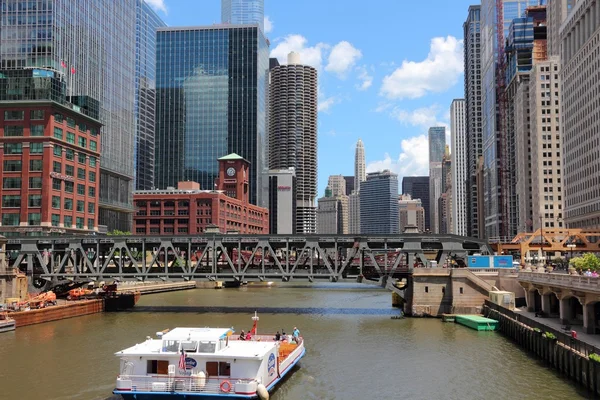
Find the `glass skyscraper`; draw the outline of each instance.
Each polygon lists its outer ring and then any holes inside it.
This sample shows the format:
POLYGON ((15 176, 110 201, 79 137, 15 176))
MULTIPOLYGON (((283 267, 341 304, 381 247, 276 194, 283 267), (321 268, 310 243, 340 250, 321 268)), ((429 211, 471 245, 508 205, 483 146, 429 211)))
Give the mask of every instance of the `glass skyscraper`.
POLYGON ((223 24, 259 24, 261 31, 264 31, 264 0, 221 0, 221 18, 223 24))
POLYGON ((217 25, 205 27, 159 28, 157 36, 157 104, 155 158, 155 186, 159 188, 176 187, 178 181, 188 180, 200 183, 202 189, 213 189, 218 172, 218 158, 236 152, 251 163, 250 189, 250 203, 260 204, 262 194, 262 173, 266 168, 265 143, 266 117, 266 81, 269 64, 267 41, 257 25, 241 25, 233 26, 217 25))
POLYGON ((136 64, 135 75, 135 129, 136 135, 134 157, 135 172, 134 181, 136 190, 150 190, 154 185, 154 158, 156 89, 155 84, 156 60, 156 33, 158 28, 167 26, 144 0, 136 0, 136 39, 135 60, 136 64))
POLYGON ((399 234, 399 228, 398 183, 398 175, 387 170, 386 171, 367 174, 366 181, 363 181, 360 186, 360 234, 399 234))
POLYGON ((18 1, 0 0, 1 23, 0 69, 21 69, 27 67, 44 67, 64 74, 67 84, 67 96, 87 96, 100 101, 101 141, 101 165, 99 225, 107 225, 109 229, 130 230, 131 223, 134 164, 135 115, 134 110, 135 84, 135 29, 136 1, 92 0, 56 0, 18 1))

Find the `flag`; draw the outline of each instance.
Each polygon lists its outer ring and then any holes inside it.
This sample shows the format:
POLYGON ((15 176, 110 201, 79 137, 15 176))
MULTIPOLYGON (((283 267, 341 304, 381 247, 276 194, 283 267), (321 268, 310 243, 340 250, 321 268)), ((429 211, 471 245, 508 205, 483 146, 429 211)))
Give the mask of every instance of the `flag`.
POLYGON ((74 66, 72 66, 71 69, 71 74, 75 74, 76 70, 74 66))
POLYGON ((254 320, 253 326, 250 332, 248 333, 253 336, 254 335, 256 334, 257 326, 257 320, 254 320))
POLYGON ((186 370, 185 357, 186 359, 184 351, 182 349, 179 363, 179 369, 181 370, 186 370))
POLYGON ((61 60, 61 66, 62 68, 66 68, 67 66, 64 60, 61 60))

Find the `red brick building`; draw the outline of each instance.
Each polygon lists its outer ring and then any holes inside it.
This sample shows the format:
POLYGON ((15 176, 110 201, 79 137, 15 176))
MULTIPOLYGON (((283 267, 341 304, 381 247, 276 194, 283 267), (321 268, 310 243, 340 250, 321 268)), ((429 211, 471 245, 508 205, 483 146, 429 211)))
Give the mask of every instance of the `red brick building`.
POLYGON ((14 101, 0 101, 0 176, 2 180, 0 187, 0 234, 5 236, 42 235, 53 233, 89 233, 97 230, 100 142, 100 121, 76 111, 76 107, 47 100, 18 100, 14 101))
POLYGON ((134 235, 185 235, 202 234, 210 227, 217 226, 222 234, 234 231, 243 234, 269 234, 269 214, 267 209, 249 204, 249 162, 236 154, 231 154, 219 159, 219 175, 215 184, 215 190, 201 190, 197 182, 179 182, 177 189, 138 191, 134 193, 134 204, 136 208, 134 219, 134 235))

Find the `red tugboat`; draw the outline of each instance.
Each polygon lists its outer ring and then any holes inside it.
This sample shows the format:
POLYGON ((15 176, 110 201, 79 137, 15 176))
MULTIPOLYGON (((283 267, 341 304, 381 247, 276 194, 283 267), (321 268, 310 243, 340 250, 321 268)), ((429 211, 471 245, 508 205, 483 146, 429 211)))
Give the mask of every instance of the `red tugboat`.
POLYGON ((104 308, 105 312, 114 312, 127 310, 133 308, 138 301, 141 295, 140 291, 126 291, 118 292, 116 283, 103 285, 102 290, 99 294, 100 298, 104 299, 104 308))

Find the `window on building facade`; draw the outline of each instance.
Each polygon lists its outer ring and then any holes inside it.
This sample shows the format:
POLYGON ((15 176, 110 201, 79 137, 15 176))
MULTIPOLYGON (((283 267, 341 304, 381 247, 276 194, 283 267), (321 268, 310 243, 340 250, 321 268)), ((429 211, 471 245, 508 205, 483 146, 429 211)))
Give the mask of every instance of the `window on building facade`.
POLYGON ((33 194, 35 195, 29 195, 28 202, 28 207, 41 207, 42 200, 42 196, 38 194, 33 194))
POLYGON ((74 151, 71 149, 67 149, 66 152, 66 159, 71 161, 74 160, 74 151))
POLYGON ((87 125, 84 123, 80 122, 78 125, 78 127, 79 131, 84 132, 88 131, 87 130, 87 125))
POLYGON ((94 220, 93 218, 89 218, 88 221, 88 229, 94 229, 94 220))
POLYGON ((8 120, 24 120, 24 111, 5 111, 4 113, 4 117, 5 121, 8 120))
POLYGON ((67 210, 72 210, 73 208, 73 200, 68 198, 65 198, 64 201, 64 209, 67 210))
POLYGON ((22 161, 20 160, 4 160, 3 164, 4 172, 18 172, 22 171, 22 161))
POLYGON ((69 117, 67 117, 67 126, 71 128, 75 128, 76 124, 74 119, 69 117))
POLYGON ((2 198, 2 207, 5 208, 20 208, 21 204, 21 196, 19 195, 3 195, 2 198))
POLYGON ((89 173, 89 181, 91 182, 95 182, 96 180, 96 173, 91 171, 89 173))
POLYGON ((76 227, 79 229, 84 229, 84 218, 80 217, 76 217, 76 227))
POLYGON ((79 136, 78 139, 78 145, 81 147, 85 148, 87 144, 87 142, 86 138, 79 136))
POLYGON ((43 163, 41 159, 33 159, 35 160, 30 160, 30 164, 29 168, 30 172, 41 172, 43 168, 43 163))
POLYGON ((43 120, 44 118, 44 110, 30 110, 30 119, 33 120, 43 120))
POLYGON ((51 222, 52 226, 58 227, 60 223, 60 214, 52 214, 51 218, 51 222))
POLYGON ((29 213, 28 216, 28 225, 32 226, 39 225, 40 225, 41 219, 41 214, 39 213, 29 213))
POLYGON ((18 226, 20 223, 20 213, 3 213, 2 216, 2 225, 5 226, 18 226))
POLYGON ((61 200, 60 196, 52 196, 52 208, 55 209, 60 209, 61 207, 61 200))
POLYGON ((96 167, 96 158, 92 156, 90 156, 89 159, 89 163, 90 167, 96 167))
POLYGON ((71 144, 75 144, 75 134, 71 132, 67 132, 66 138, 67 142, 71 144))
POLYGON ((80 179, 85 180, 85 175, 86 177, 85 171, 86 170, 82 168, 78 168, 77 173, 77 178, 80 179))
POLYGON ((65 165, 65 174, 69 176, 74 176, 74 166, 70 165, 66 164, 68 165, 65 165))
POLYGON ((94 127, 90 127, 90 134, 95 137, 98 135, 98 129, 94 127))
POLYGON ((95 197, 95 187, 88 187, 88 196, 93 197, 95 197))
POLYGON ((40 177, 30 177, 29 180, 29 188, 34 189, 41 189, 42 187, 42 178, 40 177))
POLYGON ((97 151, 97 142, 92 140, 90 142, 90 149, 93 151, 97 151))
POLYGON ((80 152, 79 154, 78 152, 78 162, 82 164, 85 164, 86 162, 86 156, 85 154, 80 152))
POLYGON ((44 143, 30 143, 30 147, 29 145, 30 150, 30 154, 41 154, 43 153, 43 149, 44 143))
POLYGON ((7 177, 3 178, 3 188, 6 189, 20 189, 21 187, 21 178, 19 177, 7 177))
POLYGON ((10 137, 23 136, 23 126, 9 125, 5 126, 4 127, 4 136, 6 137, 10 137))
POLYGON ((54 113, 54 119, 55 123, 62 123, 64 120, 64 116, 62 114, 58 113, 54 113))
POLYGON ((54 145, 53 152, 54 155, 60 157, 62 157, 62 147, 58 145, 54 145))
POLYGON ((77 200, 76 207, 76 211, 79 212, 84 212, 85 202, 82 200, 77 200))
POLYGON ((85 185, 83 184, 77 184, 77 194, 80 195, 85 195, 85 185))
POLYGON ((64 227, 69 228, 72 226, 72 216, 66 215, 64 217, 64 227))
POLYGON ((55 138, 62 140, 63 138, 63 130, 61 128, 55 127, 54 128, 54 133, 53 133, 55 138))
POLYGON ((5 155, 18 154, 22 154, 22 144, 20 143, 4 143, 4 153, 5 155))
POLYGON ((68 193, 73 193, 74 188, 74 184, 73 182, 65 181, 65 192, 68 193))
POLYGON ((89 202, 88 205, 88 213, 93 214, 95 214, 95 203, 93 202, 89 202))
POLYGON ((57 161, 53 161, 53 172, 60 173, 62 173, 62 165, 61 163, 57 161))
POLYGON ((62 188, 62 181, 58 179, 54 178, 52 180, 52 186, 53 190, 61 190, 62 188))

